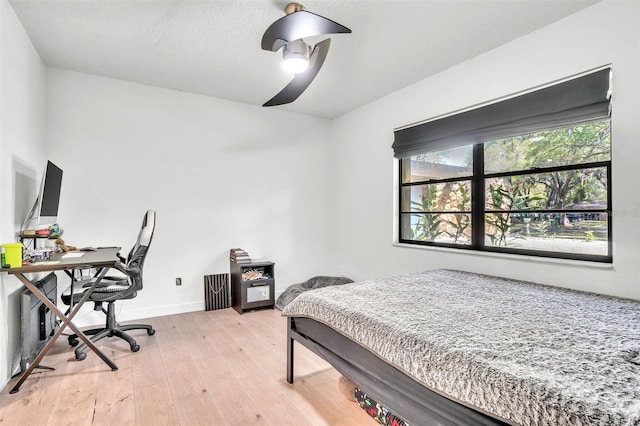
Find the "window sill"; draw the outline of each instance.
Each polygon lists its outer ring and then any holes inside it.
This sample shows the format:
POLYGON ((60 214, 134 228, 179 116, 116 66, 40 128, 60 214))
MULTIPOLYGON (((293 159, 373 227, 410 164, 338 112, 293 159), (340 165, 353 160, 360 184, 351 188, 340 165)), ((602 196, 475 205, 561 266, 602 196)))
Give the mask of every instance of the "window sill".
POLYGON ((454 248, 440 247, 410 244, 393 242, 392 246, 412 249, 443 252, 460 255, 507 259, 517 261, 535 262, 545 264, 551 264, 563 266, 577 266, 585 268, 602 269, 613 269, 613 263, 608 263, 594 262, 579 260, 559 259, 524 255, 488 252, 469 250, 462 250, 454 248))

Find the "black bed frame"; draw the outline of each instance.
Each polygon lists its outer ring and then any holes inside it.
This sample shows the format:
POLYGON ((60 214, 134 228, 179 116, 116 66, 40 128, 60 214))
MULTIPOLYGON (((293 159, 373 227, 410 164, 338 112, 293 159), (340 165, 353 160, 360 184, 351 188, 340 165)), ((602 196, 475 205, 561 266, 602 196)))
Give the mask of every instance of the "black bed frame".
POLYGON ((508 424, 485 413, 477 411, 425 387, 363 347, 331 328, 310 318, 288 317, 287 346, 287 383, 294 383, 294 340, 298 342, 331 364, 334 368, 351 381, 358 384, 359 388, 397 416, 413 425, 453 426, 468 425, 504 425, 508 424))

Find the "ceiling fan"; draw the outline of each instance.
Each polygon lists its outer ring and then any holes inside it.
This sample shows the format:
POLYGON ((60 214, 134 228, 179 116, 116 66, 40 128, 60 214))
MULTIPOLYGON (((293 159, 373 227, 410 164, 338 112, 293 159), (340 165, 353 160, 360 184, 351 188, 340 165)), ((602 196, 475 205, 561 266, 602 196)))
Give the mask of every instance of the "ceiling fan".
POLYGON ((273 23, 264 33, 261 44, 262 49, 275 52, 283 47, 283 67, 295 74, 293 80, 263 106, 273 106, 285 104, 295 101, 306 89, 315 78, 324 62, 328 52, 330 44, 329 38, 318 43, 312 49, 302 38, 335 33, 351 33, 350 29, 329 19, 307 11, 304 6, 298 3, 290 3, 285 8, 286 15, 273 23))

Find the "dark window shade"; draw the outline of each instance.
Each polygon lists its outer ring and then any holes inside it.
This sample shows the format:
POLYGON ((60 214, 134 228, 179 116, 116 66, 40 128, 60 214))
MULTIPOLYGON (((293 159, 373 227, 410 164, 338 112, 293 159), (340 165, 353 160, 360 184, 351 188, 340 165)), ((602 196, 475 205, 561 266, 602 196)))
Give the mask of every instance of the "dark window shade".
POLYGON ((450 116, 403 129, 394 132, 393 150, 395 158, 405 158, 422 153, 433 152, 476 143, 480 143, 593 120, 601 119, 609 117, 609 99, 610 67, 583 76, 502 101, 450 116))

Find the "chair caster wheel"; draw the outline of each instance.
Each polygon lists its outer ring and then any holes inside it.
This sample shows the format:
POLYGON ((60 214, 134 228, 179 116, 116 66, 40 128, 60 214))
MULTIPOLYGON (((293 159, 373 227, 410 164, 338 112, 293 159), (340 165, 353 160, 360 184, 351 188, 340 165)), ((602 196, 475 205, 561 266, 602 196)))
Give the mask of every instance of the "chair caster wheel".
POLYGON ((85 359, 86 359, 87 355, 85 352, 76 352, 75 356, 76 360, 81 361, 85 359))
POLYGON ((147 334, 150 336, 154 335, 156 331, 154 330, 156 329, 149 329, 148 331, 147 329, 147 334))
POLYGON ((79 342, 77 338, 73 336, 70 336, 68 339, 68 341, 69 345, 74 347, 78 345, 79 342))
POLYGON ((131 350, 132 352, 136 352, 139 351, 140 347, 139 345, 135 344, 136 345, 131 345, 131 350))

